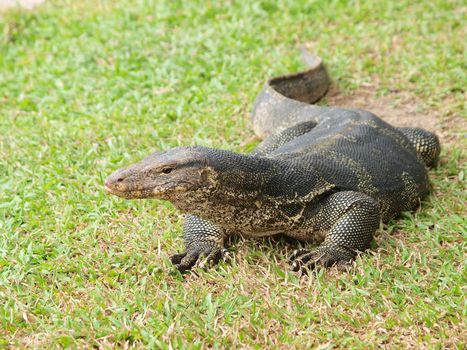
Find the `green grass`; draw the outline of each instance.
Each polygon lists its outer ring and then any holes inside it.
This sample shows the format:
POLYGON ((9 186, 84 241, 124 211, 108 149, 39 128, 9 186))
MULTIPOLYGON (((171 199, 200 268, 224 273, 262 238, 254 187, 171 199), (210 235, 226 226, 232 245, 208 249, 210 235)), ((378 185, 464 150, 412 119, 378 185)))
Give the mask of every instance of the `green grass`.
POLYGON ((169 1, 68 1, 51 1, 31 12, 10 12, 0 15, 0 347, 105 347, 206 348, 372 348, 391 347, 465 348, 466 292, 465 240, 466 236, 465 153, 465 125, 466 47, 466 8, 462 1, 279 1, 243 2, 169 1), (353 93, 363 84, 374 84, 381 96, 396 88, 410 95, 426 113, 438 114, 444 132, 452 136, 444 145, 441 166, 432 172, 433 193, 416 213, 407 214, 378 233, 374 252, 361 257, 352 275, 329 270, 303 279, 287 271, 286 254, 292 248, 282 241, 239 240, 232 249, 234 261, 209 270, 182 276, 175 272, 167 257, 181 248, 181 215, 168 203, 153 201, 127 201, 104 194, 102 180, 117 168, 139 160, 155 150, 192 143, 247 152, 256 142, 249 124, 250 105, 268 77, 302 68, 297 48, 305 43, 323 57, 341 93, 353 93))

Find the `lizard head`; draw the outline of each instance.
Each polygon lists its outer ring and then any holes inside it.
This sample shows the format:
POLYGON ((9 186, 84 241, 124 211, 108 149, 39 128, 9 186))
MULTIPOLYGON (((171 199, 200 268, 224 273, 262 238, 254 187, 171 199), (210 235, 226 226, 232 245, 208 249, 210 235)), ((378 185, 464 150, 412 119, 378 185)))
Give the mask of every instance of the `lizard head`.
POLYGON ((208 165, 208 161, 205 153, 202 148, 192 147, 178 147, 166 151, 154 153, 138 163, 129 166, 116 171, 105 180, 105 189, 110 193, 127 199, 136 198, 155 198, 168 200, 173 202, 189 196, 192 193, 201 188, 207 191, 215 187, 216 183, 214 174, 208 165))

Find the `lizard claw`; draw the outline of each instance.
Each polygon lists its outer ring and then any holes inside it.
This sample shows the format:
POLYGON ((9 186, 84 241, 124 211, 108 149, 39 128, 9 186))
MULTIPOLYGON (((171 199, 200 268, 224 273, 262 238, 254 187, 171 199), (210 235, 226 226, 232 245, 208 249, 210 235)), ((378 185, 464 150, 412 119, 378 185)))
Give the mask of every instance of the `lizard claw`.
POLYGON ((182 259, 187 255, 186 251, 185 253, 177 254, 173 254, 175 255, 170 256, 170 261, 171 259, 172 264, 176 265, 180 264, 182 259))
POLYGON ((229 260, 229 255, 226 249, 221 249, 218 247, 211 247, 207 248, 199 248, 189 249, 185 252, 180 254, 175 254, 170 257, 171 261, 180 272, 184 272, 190 270, 194 267, 202 268, 213 265, 217 264, 220 260, 227 261, 229 260))
POLYGON ((348 271, 352 266, 353 257, 350 256, 343 259, 341 256, 335 254, 331 248, 326 248, 322 247, 314 250, 298 249, 293 252, 289 259, 291 264, 291 270, 295 272, 300 272, 301 274, 305 274, 309 271, 311 271, 318 267, 327 267, 336 266, 339 271, 348 271))

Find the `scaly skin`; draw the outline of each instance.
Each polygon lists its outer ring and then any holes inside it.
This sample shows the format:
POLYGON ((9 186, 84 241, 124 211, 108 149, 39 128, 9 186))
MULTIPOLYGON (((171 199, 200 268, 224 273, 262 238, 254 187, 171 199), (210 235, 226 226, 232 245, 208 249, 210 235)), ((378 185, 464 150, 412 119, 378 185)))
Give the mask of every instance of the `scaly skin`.
POLYGON ((304 242, 321 243, 317 248, 296 250, 291 257, 292 270, 302 272, 315 267, 336 265, 340 268, 346 268, 360 252, 368 249, 373 236, 381 221, 385 222, 403 211, 415 209, 429 191, 427 168, 436 164, 440 148, 437 136, 422 129, 393 127, 368 111, 311 105, 321 98, 328 89, 329 79, 320 59, 305 53, 305 59, 310 66, 307 72, 271 79, 255 101, 252 116, 254 131, 265 139, 251 154, 245 155, 223 150, 201 147, 180 147, 153 154, 137 164, 117 171, 107 178, 105 185, 108 192, 124 198, 157 198, 171 201, 178 209, 187 214, 184 229, 185 252, 172 256, 172 261, 181 272, 205 262, 215 263, 225 255, 224 243, 228 236, 239 233, 256 237, 267 236, 282 233, 304 242))

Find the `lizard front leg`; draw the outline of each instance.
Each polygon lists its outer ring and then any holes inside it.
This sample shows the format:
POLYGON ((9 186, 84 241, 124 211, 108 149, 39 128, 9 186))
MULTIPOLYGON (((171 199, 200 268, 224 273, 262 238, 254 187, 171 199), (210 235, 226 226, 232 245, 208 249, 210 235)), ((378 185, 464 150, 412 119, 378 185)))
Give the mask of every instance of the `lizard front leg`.
POLYGON ((186 249, 185 253, 177 254, 170 257, 171 261, 180 272, 189 270, 196 265, 200 266, 205 263, 216 264, 218 261, 226 256, 226 251, 224 248, 224 242, 227 234, 224 230, 209 222, 193 215, 187 215, 185 221, 183 229, 183 236, 186 249))
POLYGON ((322 266, 327 267, 335 265, 341 269, 346 269, 355 258, 358 252, 364 251, 369 248, 374 232, 378 229, 380 221, 380 210, 378 202, 374 199, 362 193, 350 191, 345 191, 332 194, 321 204, 318 212, 312 220, 314 223, 314 229, 325 232, 325 238, 323 243, 313 250, 301 249, 294 251, 290 258, 293 271, 301 271, 313 269, 317 266, 322 266))

